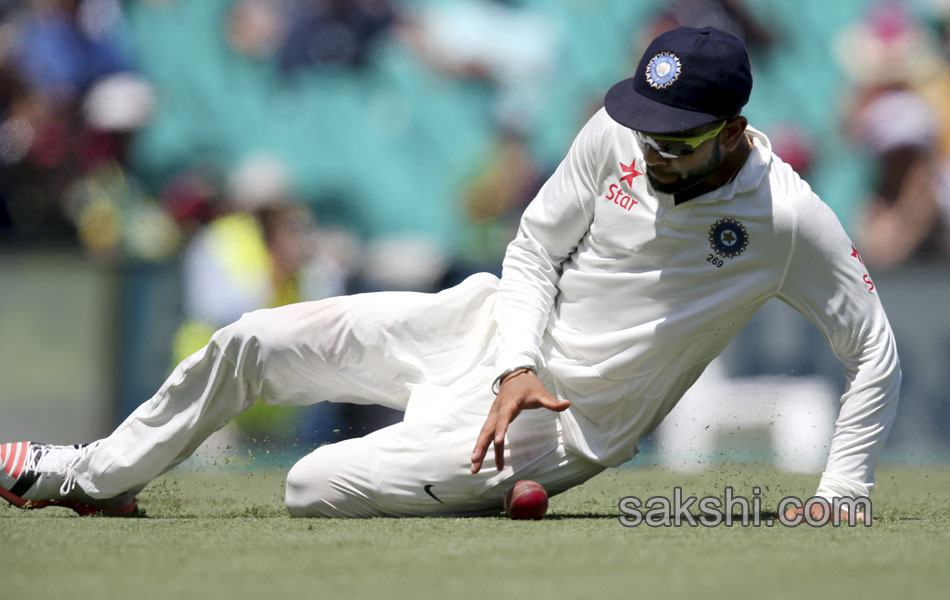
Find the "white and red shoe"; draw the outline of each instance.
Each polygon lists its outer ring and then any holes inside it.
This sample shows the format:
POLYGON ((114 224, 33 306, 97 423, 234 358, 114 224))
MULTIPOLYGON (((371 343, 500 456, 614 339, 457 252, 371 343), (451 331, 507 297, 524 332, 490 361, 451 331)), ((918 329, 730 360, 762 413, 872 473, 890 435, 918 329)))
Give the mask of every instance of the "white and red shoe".
POLYGON ((72 509, 81 516, 97 515, 108 516, 139 516, 135 495, 125 493, 110 499, 93 499, 76 485, 75 475, 71 470, 87 451, 85 445, 59 446, 29 442, 0 443, 0 496, 16 507, 27 509, 37 509, 52 506, 60 506, 72 509))

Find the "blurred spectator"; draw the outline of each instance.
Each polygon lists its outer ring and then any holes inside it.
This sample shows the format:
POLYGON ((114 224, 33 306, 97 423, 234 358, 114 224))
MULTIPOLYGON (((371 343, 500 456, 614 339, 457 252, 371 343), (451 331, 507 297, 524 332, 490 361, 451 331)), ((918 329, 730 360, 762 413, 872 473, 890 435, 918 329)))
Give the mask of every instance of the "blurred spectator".
POLYGON ((13 199, 18 193, 23 180, 22 165, 33 143, 34 131, 31 121, 27 86, 13 66, 7 42, 10 31, 6 25, 0 25, 0 230, 25 219, 17 214, 17 207, 13 199))
POLYGON ((494 106, 494 118, 505 127, 527 132, 533 128, 537 115, 544 106, 548 84, 556 74, 561 51, 561 34, 554 20, 545 12, 512 0, 459 0, 454 2, 434 4, 423 7, 408 23, 404 37, 430 64, 455 76, 483 80, 498 87, 494 106))
POLYGON ((768 135, 772 144, 773 152, 794 169, 798 174, 807 179, 812 167, 815 152, 814 143, 800 124, 793 122, 780 122, 769 127, 768 135))
MULTIPOLYGON (((187 319, 200 325, 200 329, 211 332, 236 320, 244 313, 261 308, 345 293, 347 267, 355 261, 347 257, 340 258, 319 252, 319 233, 309 209, 294 201, 288 172, 282 163, 265 154, 246 159, 228 178, 225 205, 217 209, 221 214, 199 230, 188 245, 184 256, 185 310, 187 319), (314 262, 339 276, 322 289, 301 289, 300 274, 308 267, 314 267, 314 262)), ((206 338, 186 343, 175 359, 180 359, 206 343, 206 338)))
POLYGON ((681 26, 695 27, 712 26, 732 34, 742 39, 751 53, 766 50, 772 46, 775 40, 770 28, 759 22, 745 6, 743 0, 676 0, 666 5, 652 23, 644 39, 649 40, 666 31, 681 26))
POLYGON ((84 149, 79 157, 81 168, 90 169, 109 159, 125 162, 135 133, 149 121, 154 111, 156 99, 152 85, 140 76, 129 71, 108 76, 97 80, 84 99, 80 110, 84 126, 82 145, 84 149))
POLYGON ((934 74, 920 82, 917 86, 922 96, 936 109, 941 121, 942 128, 938 135, 941 153, 950 157, 950 68, 946 65, 950 65, 950 0, 927 0, 926 4, 931 10, 926 14, 936 34, 938 48, 935 52, 939 54, 943 64, 942 68, 936 69, 934 74))
POLYGON ((439 290, 447 269, 447 261, 442 251, 426 235, 405 234, 378 237, 370 240, 366 243, 358 276, 358 292, 383 291, 388 290, 433 292, 439 290))
MULTIPOLYGON (((310 210, 294 200, 289 174, 284 164, 266 154, 247 158, 229 175, 223 206, 217 207, 221 214, 199 229, 187 247, 183 263, 185 320, 174 339, 173 363, 179 362, 208 343, 214 331, 237 320, 245 312, 346 293, 347 277, 356 263, 357 247, 350 237, 334 232, 323 233, 317 229, 310 210)), ((327 425, 337 410, 333 405, 317 409, 321 418, 302 418, 313 410, 280 411, 270 407, 258 406, 235 421, 248 437, 275 439, 284 435, 308 437, 306 428, 327 425)), ((192 173, 181 185, 195 185, 192 173)), ((193 189, 183 195, 207 192, 193 189)))
POLYGON ((284 42, 289 24, 286 14, 288 2, 284 0, 240 0, 233 5, 228 15, 226 25, 226 36, 231 47, 245 56, 256 58, 265 58, 274 55, 284 42))
POLYGON ((367 64, 374 45, 396 20, 396 13, 390 0, 297 0, 288 9, 290 26, 288 35, 280 51, 280 64, 283 72, 292 73, 302 68, 327 66, 362 67, 367 64))
POLYGON ((220 215, 223 202, 219 196, 220 183, 216 168, 211 164, 199 160, 185 170, 170 177, 163 186, 160 195, 160 202, 166 212, 174 219, 182 233, 183 240, 189 240, 201 228, 220 215))
POLYGON ((486 161, 467 184, 460 195, 466 220, 460 256, 446 285, 456 284, 472 273, 486 271, 501 275, 501 262, 508 244, 515 237, 522 212, 540 188, 545 175, 533 159, 526 146, 523 136, 511 130, 500 129, 494 143, 488 151, 486 161))
POLYGON ((130 69, 131 62, 122 41, 122 9, 119 0, 31 0, 32 11, 24 14, 19 29, 17 52, 19 69, 33 90, 55 104, 67 103, 76 99, 96 80, 109 74, 130 69))
POLYGON ((0 27, 0 163, 4 183, 0 188, 0 223, 21 232, 71 235, 75 230, 84 248, 99 256, 126 256, 149 259, 166 258, 177 249, 177 230, 126 167, 128 150, 136 131, 149 120, 155 104, 151 84, 129 70, 132 61, 124 43, 125 31, 122 4, 117 0, 31 0, 3 6, 5 20, 0 27))
POLYGON ((950 251, 950 162, 942 151, 940 133, 946 128, 935 108, 919 90, 922 85, 946 74, 947 64, 940 55, 933 40, 902 3, 882 2, 871 7, 865 21, 843 31, 836 44, 837 57, 857 86, 846 120, 848 131, 855 143, 871 154, 876 163, 874 173, 877 177, 857 227, 856 237, 864 259, 873 266, 892 267, 910 259, 945 257, 950 251))
POLYGON ((128 151, 135 132, 149 120, 156 100, 150 84, 139 76, 129 73, 119 73, 99 80, 86 96, 81 108, 83 128, 79 132, 79 166, 82 174, 64 191, 65 210, 75 227, 82 246, 93 255, 104 257, 121 257, 144 260, 164 260, 172 257, 179 249, 180 233, 176 224, 127 167, 128 151))

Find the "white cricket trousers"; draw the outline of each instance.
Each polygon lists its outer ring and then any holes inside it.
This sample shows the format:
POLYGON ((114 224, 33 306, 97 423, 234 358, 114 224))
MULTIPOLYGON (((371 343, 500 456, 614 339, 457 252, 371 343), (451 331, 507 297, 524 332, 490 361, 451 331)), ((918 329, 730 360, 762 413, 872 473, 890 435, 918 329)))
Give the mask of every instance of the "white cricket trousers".
MULTIPOLYGON (((535 479, 555 495, 598 474, 604 468, 565 449, 557 414, 543 409, 523 411, 508 431, 505 469, 495 470, 491 449, 480 474, 470 474, 470 455, 494 397, 489 387, 494 376, 495 328, 491 315, 499 280, 490 274, 478 274, 441 293, 385 292, 341 297, 252 312, 217 332, 207 346, 178 365, 156 394, 133 412, 110 436, 94 443, 74 471, 79 485, 93 497, 105 498, 144 488, 150 481, 186 459, 210 435, 261 398, 266 405, 305 406, 322 401, 374 403, 406 411, 404 421, 362 437, 324 446, 299 460, 288 473, 285 501, 293 516, 353 517, 476 514, 500 510, 505 489, 519 479, 535 479)), ((551 392, 550 377, 543 369, 540 375, 551 392)))

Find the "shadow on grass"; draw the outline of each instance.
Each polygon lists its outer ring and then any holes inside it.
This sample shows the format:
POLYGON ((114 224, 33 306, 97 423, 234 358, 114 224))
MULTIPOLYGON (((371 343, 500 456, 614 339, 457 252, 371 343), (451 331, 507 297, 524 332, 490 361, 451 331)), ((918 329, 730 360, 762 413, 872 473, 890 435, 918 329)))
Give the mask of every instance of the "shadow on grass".
POLYGON ((548 514, 543 518, 546 520, 579 520, 584 519, 588 520, 607 519, 616 519, 620 516, 620 512, 612 513, 599 513, 590 512, 586 513, 574 513, 558 514, 556 513, 548 514))
MULTIPOLYGON (((545 520, 563 520, 586 519, 590 520, 603 519, 617 519, 624 515, 619 511, 611 513, 599 513, 593 512, 581 513, 549 514, 545 516, 545 520)), ((777 522, 779 514, 775 511, 761 511, 759 515, 760 522, 764 522, 769 519, 777 522)), ((732 516, 731 522, 736 523, 741 523, 744 516, 741 512, 734 512, 732 516)), ((698 523, 703 523, 703 517, 710 517, 699 513, 690 513, 693 519, 698 523)), ((676 516, 666 512, 664 519, 674 519, 676 516)), ((721 521, 725 521, 726 518, 724 513, 719 513, 721 521)), ((640 509, 644 516, 651 511, 640 509)), ((661 513, 655 513, 658 520, 661 513)), ((750 513, 746 518, 753 519, 750 513)), ((684 516, 681 518, 685 521, 688 518, 684 516)))

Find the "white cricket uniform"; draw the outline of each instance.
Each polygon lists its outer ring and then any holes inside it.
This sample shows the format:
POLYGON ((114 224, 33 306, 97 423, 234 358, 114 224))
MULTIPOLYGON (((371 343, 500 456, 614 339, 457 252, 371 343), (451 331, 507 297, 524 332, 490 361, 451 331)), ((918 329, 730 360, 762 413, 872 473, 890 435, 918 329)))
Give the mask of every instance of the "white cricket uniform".
POLYGON ((676 207, 670 195, 655 193, 645 180, 643 156, 630 130, 614 122, 601 109, 582 130, 564 161, 528 208, 505 258, 502 281, 483 273, 439 294, 389 292, 343 297, 251 313, 217 333, 207 347, 179 365, 155 396, 136 410, 111 436, 96 442, 74 472, 82 489, 101 498, 139 488, 187 457, 209 435, 261 397, 269 405, 301 405, 324 401, 375 403, 406 410, 405 421, 369 435, 320 448, 298 462, 288 475, 286 503, 293 515, 348 516, 459 514, 498 510, 504 490, 517 479, 534 479, 556 494, 636 455, 638 441, 657 425, 704 369, 766 300, 777 296, 801 312, 820 329, 844 364, 848 380, 827 466, 817 492, 825 497, 866 495, 873 484, 873 468, 896 412, 900 373, 893 335, 863 263, 834 215, 790 168, 773 155, 766 136, 750 128, 755 147, 733 182, 676 207), (509 428, 505 470, 496 472, 490 456, 479 475, 469 473, 471 449, 492 402, 491 382, 499 372, 521 365, 533 365, 550 392, 573 403, 564 413, 524 411, 509 428))
POLYGON ((652 430, 763 303, 778 296, 817 326, 844 365, 847 382, 827 464, 817 492, 824 497, 868 495, 876 462, 896 414, 901 373, 893 335, 868 272, 837 218, 788 165, 773 154, 767 137, 750 127, 747 131, 755 143, 751 155, 731 183, 676 206, 671 195, 655 193, 646 180, 643 155, 631 132, 601 110, 585 125, 564 161, 523 215, 521 228, 506 255, 496 315, 502 340, 497 372, 521 364, 542 364, 553 376, 556 393, 574 403, 561 418, 567 449, 605 466, 618 465, 635 455, 637 441, 652 430))

